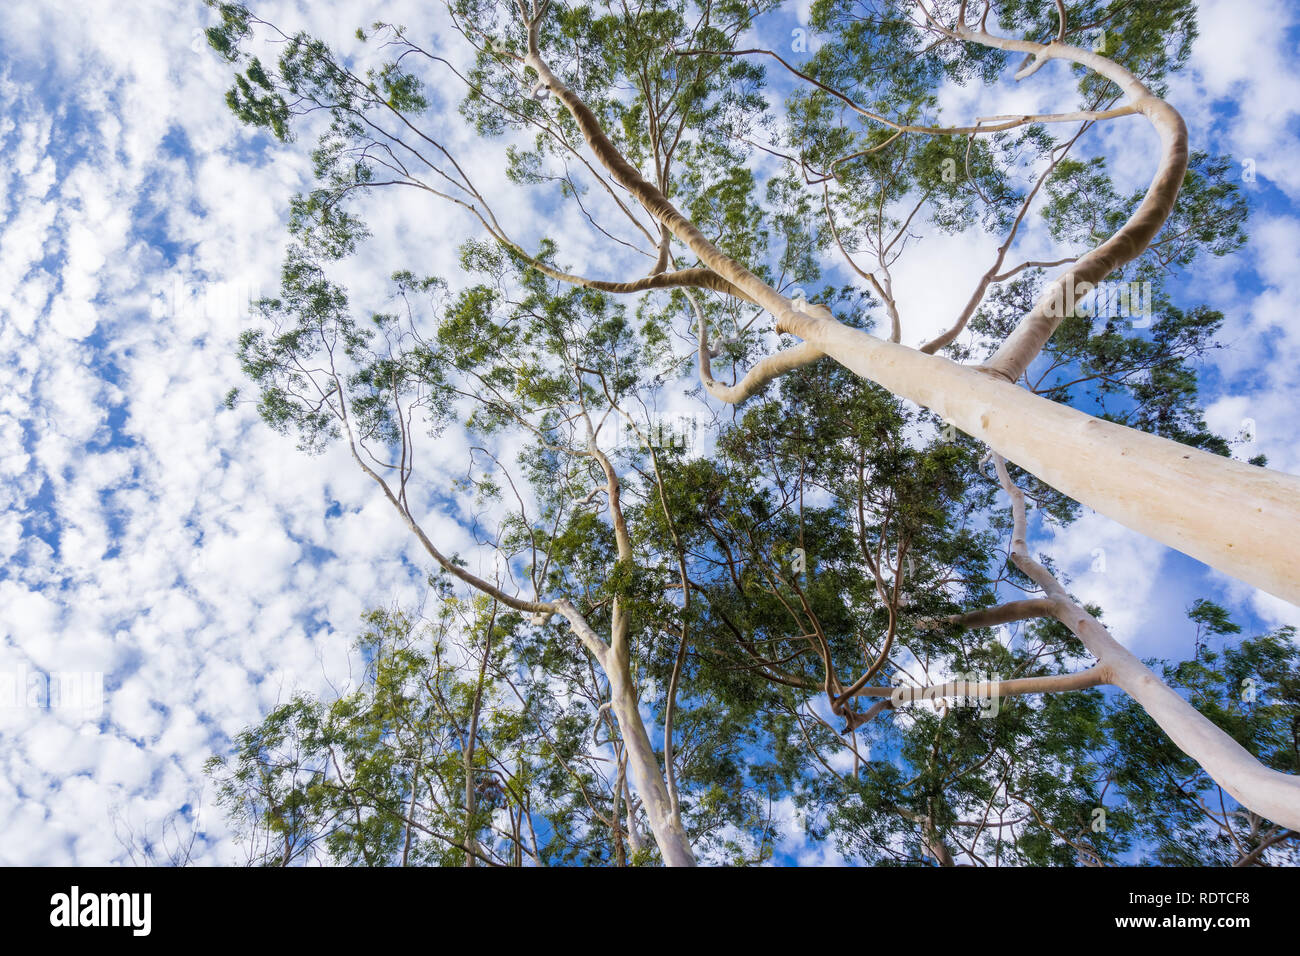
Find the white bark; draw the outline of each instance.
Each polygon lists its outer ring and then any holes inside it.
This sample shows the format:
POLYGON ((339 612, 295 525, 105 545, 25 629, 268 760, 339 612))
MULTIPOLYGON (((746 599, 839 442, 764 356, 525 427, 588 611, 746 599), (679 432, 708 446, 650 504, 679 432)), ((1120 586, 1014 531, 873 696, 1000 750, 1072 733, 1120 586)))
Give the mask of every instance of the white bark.
POLYGON ((610 682, 611 704, 621 732, 634 788, 645 809, 652 833, 667 866, 694 866, 695 860, 688 837, 671 805, 663 775, 640 713, 635 685, 632 680, 626 652, 618 654, 599 637, 573 605, 567 599, 555 602, 556 609, 566 618, 575 633, 600 664, 610 682))
MULTIPOLYGON (((598 637, 568 600, 556 602, 556 609, 565 616, 582 642, 597 659, 609 682, 611 707, 618 723, 634 788, 646 812, 653 836, 668 866, 694 866, 695 859, 677 808, 671 798, 654 749, 640 714, 638 691, 632 676, 630 662, 629 620, 621 597, 616 596, 612 603, 610 640, 607 644, 598 637)), ((634 553, 621 506, 621 483, 611 461, 594 443, 594 436, 589 430, 590 452, 605 473, 607 498, 620 562, 633 563, 634 553)))
POLYGON ((1300 778, 1268 768, 1165 683, 1113 637, 1093 616, 1073 601, 1052 573, 1029 555, 1026 540, 1026 520, 1024 495, 1012 482, 1001 458, 995 458, 998 477, 1012 501, 1014 525, 1011 555, 1013 562, 1046 592, 1054 618, 1067 626, 1096 658, 1101 681, 1119 687, 1133 697, 1184 753, 1196 760, 1219 785, 1247 808, 1290 829, 1300 828, 1300 778))
POLYGON ((1124 525, 1277 596, 1300 605, 1300 477, 1238 462, 1094 417, 948 359, 896 345, 833 321, 820 321, 790 313, 793 332, 850 369, 898 395, 926 407, 1061 492, 1124 525))

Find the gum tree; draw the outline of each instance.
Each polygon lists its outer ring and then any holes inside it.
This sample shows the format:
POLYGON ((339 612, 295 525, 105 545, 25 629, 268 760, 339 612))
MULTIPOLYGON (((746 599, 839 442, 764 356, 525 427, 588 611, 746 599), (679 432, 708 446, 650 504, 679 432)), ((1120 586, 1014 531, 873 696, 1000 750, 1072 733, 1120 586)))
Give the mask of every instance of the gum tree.
MULTIPOLYGON (((227 102, 240 118, 287 141, 300 127, 315 137, 316 188, 293 200, 283 289, 240 345, 264 417, 313 449, 340 440, 443 572, 557 639, 558 620, 599 669, 638 802, 665 863, 691 863, 707 800, 684 797, 674 753, 685 712, 675 702, 713 695, 738 732, 758 719, 750 682, 816 698, 850 736, 913 699, 958 697, 953 668, 986 663, 1005 699, 1090 698, 1102 684, 1121 688, 1182 752, 1243 806, 1284 828, 1300 826, 1300 788, 1288 769, 1260 759, 1128 652, 1028 547, 1028 502, 1050 520, 1069 521, 1080 503, 1282 597, 1297 598, 1297 478, 1233 460, 1200 418, 1194 367, 1223 317, 1176 300, 1198 257, 1239 248, 1246 210, 1223 159, 1190 152, 1184 123, 1161 93, 1196 36, 1190 2, 818 2, 812 24, 828 38, 811 57, 743 45, 775 5, 658 3, 599 7, 453 0, 445 18, 457 50, 431 46, 425 30, 380 23, 357 33, 374 66, 303 34, 286 34, 240 4, 217 3, 211 45, 240 68, 227 102), (432 278, 408 262, 394 275, 395 312, 356 311, 329 274, 367 235, 355 198, 391 193, 459 209, 483 234, 463 250, 459 279, 432 278), (490 581, 437 547, 422 526, 417 436, 460 425, 488 438, 472 452, 468 480, 506 515, 480 538, 504 558, 490 581), (893 277, 925 226, 1000 236, 993 262, 945 332, 912 348, 893 277), (606 254, 613 276, 574 272, 553 238, 539 237, 446 146, 452 125, 429 98, 454 83, 464 89, 461 117, 483 141, 510 136, 501 160, 511 182, 575 207, 606 254), (1075 71, 1077 101, 1056 113, 940 121, 936 93, 944 83, 998 85, 1019 54, 1018 81, 1059 59, 1075 71), (1158 133, 1161 155, 1147 191, 1120 196, 1101 157, 1084 152, 1098 124, 1142 120, 1158 133), (709 412, 746 403, 742 418, 707 435, 717 454, 692 457, 661 442, 658 406, 672 390, 698 390, 709 412), (1015 240, 1040 215, 1062 250, 1054 261, 1018 260, 1015 240), (1024 659, 990 647, 991 628, 1020 622, 1047 643, 1024 659), (1098 305, 1115 289, 1141 322, 1098 305), (663 723, 658 749, 640 711, 648 705, 663 723), (276 43, 273 67, 255 55, 258 38, 276 43), (786 95, 780 116, 768 104, 769 85, 786 95)), ((942 774, 905 801, 888 797, 888 773, 870 785, 879 806, 916 828, 927 857, 944 860, 952 781, 942 774)), ((1049 736, 1065 717, 1027 709, 1024 732, 1049 736)), ((806 740, 806 759, 821 760, 798 706, 781 699, 806 740)), ((907 764, 939 767, 941 731, 928 758, 903 746, 907 764)), ((1088 734, 1049 759, 1083 760, 1088 734)), ((768 726, 768 749, 784 752, 791 744, 768 726)), ((693 786, 724 770, 706 759, 693 786)))

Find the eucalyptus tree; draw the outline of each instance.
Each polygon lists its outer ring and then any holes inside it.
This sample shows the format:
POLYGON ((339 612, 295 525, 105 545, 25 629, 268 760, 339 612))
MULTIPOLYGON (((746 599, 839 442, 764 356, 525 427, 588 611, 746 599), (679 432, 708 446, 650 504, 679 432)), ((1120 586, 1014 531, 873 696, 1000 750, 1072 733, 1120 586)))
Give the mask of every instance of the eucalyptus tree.
POLYGON ((612 714, 637 803, 665 863, 692 863, 701 834, 768 838, 755 784, 789 794, 832 736, 849 756, 873 841, 895 846, 883 820, 905 824, 922 856, 949 862, 952 826, 977 823, 960 852, 984 860, 991 820, 965 819, 977 801, 1019 799, 1050 838, 1034 859, 1111 852, 1066 836, 1064 817, 1105 798, 1081 773, 1069 797, 1044 801, 1042 787, 1099 746, 1097 686, 1116 685, 1234 800, 1283 829, 1300 826, 1300 789, 1290 769, 1259 758, 1127 651, 1028 546, 1028 499, 1047 520, 1068 522, 1082 503, 1281 597, 1297 597, 1297 478, 1229 459, 1227 442, 1206 430, 1196 396, 1195 360, 1211 347, 1222 316, 1179 295, 1198 258, 1240 247, 1246 210, 1224 159, 1190 151, 1181 117, 1162 97, 1165 79, 1185 61, 1196 27, 1188 0, 1124 3, 819 1, 811 21, 827 40, 801 63, 781 51, 744 46, 777 4, 660 2, 602 7, 452 0, 444 18, 457 50, 432 47, 426 29, 379 23, 357 33, 373 64, 264 21, 243 4, 211 1, 221 19, 207 37, 239 70, 226 101, 240 118, 287 141, 301 128, 315 137, 316 188, 292 201, 282 294, 259 305, 262 320, 240 343, 262 416, 314 450, 340 440, 444 574, 522 618, 516 626, 582 649, 600 670, 604 699, 586 719, 612 714), (431 277, 409 262, 393 273, 394 311, 354 306, 331 273, 367 236, 355 197, 393 190, 459 209, 483 234, 462 250, 460 277, 431 277), (994 260, 945 332, 912 348, 895 278, 922 225, 1001 236, 994 260), (500 161, 511 182, 575 206, 622 277, 574 273, 560 244, 507 217, 505 196, 480 188, 446 143, 460 121, 484 140, 511 136, 500 161), (503 557, 494 575, 477 574, 428 535, 427 436, 453 426, 474 434, 465 488, 497 502, 498 524, 473 529, 503 557), (1018 53, 1020 81, 1057 59, 1077 72, 1077 108, 943 125, 937 114, 942 85, 1000 83, 1018 53), (1129 116, 1142 116, 1158 133, 1162 151, 1149 189, 1121 196, 1101 156, 1083 154, 1093 129, 1129 116), (900 716, 915 700, 959 699, 970 686, 948 676, 980 665, 1016 718, 988 725, 900 716), (698 394, 708 410, 750 402, 728 427, 706 425, 703 456, 663 441, 661 409, 673 390, 698 394), (1010 257, 1031 213, 1042 216, 1063 254, 1050 262, 1010 257), (855 747, 889 711, 909 728, 885 762, 855 747), (451 83, 465 90, 458 121, 430 107, 451 83), (1023 647, 996 646, 990 628, 1024 622, 1023 647), (1051 740, 1033 759, 998 761, 1025 740, 1051 740), (641 711, 662 721, 662 762, 641 711), (952 776, 981 740, 988 758, 952 776), (259 38, 275 43, 274 66, 255 55, 259 38), (769 104, 769 82, 786 92, 781 115, 769 104), (1118 315, 1099 301, 1114 291, 1125 305, 1118 315))

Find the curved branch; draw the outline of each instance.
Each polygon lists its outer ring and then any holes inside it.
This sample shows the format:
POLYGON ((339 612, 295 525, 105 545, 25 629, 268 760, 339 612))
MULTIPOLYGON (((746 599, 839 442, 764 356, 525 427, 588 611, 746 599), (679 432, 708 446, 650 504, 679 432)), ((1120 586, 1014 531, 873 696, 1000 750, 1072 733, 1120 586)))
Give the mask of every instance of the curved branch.
POLYGON ((997 626, 1003 624, 1052 616, 1053 610, 1050 600, 1038 598, 1013 601, 996 606, 940 618, 924 619, 917 623, 922 626, 932 626, 940 624, 956 625, 967 628, 979 628, 997 626))
POLYGON ((1076 304, 1098 282, 1142 253, 1170 216, 1187 170, 1189 150, 1187 129, 1179 112, 1152 92, 1130 71, 1102 55, 1057 41, 1044 45, 1030 41, 1004 38, 960 25, 953 31, 935 27, 949 36, 994 48, 1031 54, 1034 61, 1015 76, 1021 80, 1052 59, 1062 59, 1084 66, 1118 85, 1129 98, 1128 109, 1145 115, 1161 138, 1161 161, 1142 202, 1120 229, 1051 283, 1029 312, 985 364, 984 368, 1014 383, 1044 346, 1064 317, 1072 314, 1076 304))
POLYGON ((996 454, 993 460, 1001 485, 1011 499, 1013 515, 1012 562, 1044 590, 1054 606, 1054 616, 1074 633, 1107 672, 1107 680, 1130 695, 1163 730, 1182 751, 1200 764, 1215 782, 1246 807, 1275 822, 1293 829, 1300 828, 1300 778, 1268 768, 1159 678, 1115 638, 1094 617, 1072 599, 1050 571, 1029 555, 1026 540, 1026 518, 1024 494, 1010 479, 1004 460, 996 454))
POLYGON ((707 341, 707 326, 703 311, 695 296, 686 290, 686 295, 697 317, 698 335, 698 369, 701 382, 710 395, 722 401, 732 404, 740 404, 758 392, 772 380, 787 372, 815 361, 825 356, 821 351, 805 342, 764 358, 752 367, 738 384, 730 386, 717 382, 712 375, 711 362, 711 350, 707 341))
MULTIPOLYGON (((618 183, 630 192, 642 206, 695 254, 703 264, 756 304, 771 312, 780 321, 795 311, 792 301, 774 290, 746 268, 722 252, 619 152, 603 131, 596 116, 577 94, 559 79, 540 55, 538 37, 541 13, 528 20, 528 53, 523 62, 539 76, 539 86, 547 89, 568 109, 592 152, 618 183)), ((830 311, 823 306, 814 306, 817 316, 831 318, 830 311)))
POLYGON ((887 292, 873 273, 868 273, 858 266, 843 245, 831 210, 828 187, 824 186, 823 191, 826 216, 834 240, 840 252, 853 271, 870 283, 885 306, 891 322, 890 342, 898 343, 901 339, 901 323, 896 301, 891 292, 887 292))
POLYGON ((906 703, 977 695, 982 699, 994 700, 1004 697, 1080 690, 1110 683, 1106 669, 1099 665, 1082 671, 1066 674, 1013 679, 1006 681, 973 681, 959 680, 924 686, 902 687, 862 687, 853 692, 853 696, 889 699, 894 708, 906 703))
POLYGON ((710 50, 706 49, 679 51, 679 55, 741 56, 757 54, 773 57, 791 73, 840 101, 865 118, 901 133, 915 133, 940 136, 981 134, 1004 131, 1033 123, 1067 122, 1110 118, 1134 112, 1136 107, 1127 106, 1105 111, 1076 111, 1064 113, 1018 114, 977 117, 974 125, 940 127, 898 123, 861 106, 841 91, 819 81, 795 67, 774 51, 762 48, 739 50, 710 50))

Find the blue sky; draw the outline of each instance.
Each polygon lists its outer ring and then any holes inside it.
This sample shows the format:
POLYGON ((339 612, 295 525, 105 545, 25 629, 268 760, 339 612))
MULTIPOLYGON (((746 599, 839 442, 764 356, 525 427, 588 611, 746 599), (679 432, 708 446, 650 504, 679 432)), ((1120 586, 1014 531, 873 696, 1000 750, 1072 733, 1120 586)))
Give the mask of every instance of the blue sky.
MULTIPOLYGON (((0 454, 0 673, 102 672, 105 710, 94 716, 56 708, 0 706, 0 864, 106 864, 126 858, 116 834, 128 827, 162 841, 162 822, 179 811, 200 814, 200 860, 219 863, 239 857, 200 773, 202 760, 296 689, 329 694, 357 671, 349 643, 364 608, 417 599, 424 561, 392 514, 337 453, 309 459, 242 410, 222 411, 223 394, 241 379, 232 353, 248 297, 274 289, 288 197, 309 183, 308 141, 278 149, 238 125, 222 104, 230 76, 199 35, 211 15, 200 3, 132 0, 107 5, 47 0, 0 9, 0 454)), ((1222 344, 1204 371, 1209 422, 1225 436, 1254 418, 1258 438, 1242 457, 1263 452, 1274 467, 1300 473, 1294 410, 1300 406, 1300 324, 1293 315, 1300 294, 1300 7, 1280 0, 1208 0, 1191 66, 1172 83, 1168 98, 1187 118, 1193 144, 1254 168, 1249 246, 1230 259, 1202 261, 1186 283, 1187 302, 1206 301, 1227 315, 1222 344)), ((1300 621, 1300 611, 1089 513, 1067 530, 1040 529, 1035 545, 1069 574, 1078 596, 1101 605, 1117 636, 1141 655, 1183 655, 1192 647, 1183 612, 1197 596, 1223 600, 1251 631, 1300 621), (1091 571, 1097 548, 1106 550, 1106 571, 1091 571)), ((453 275, 457 244, 474 233, 466 216, 387 201, 369 217, 376 236, 350 264, 346 281, 355 299, 383 302, 386 276, 397 259, 429 274, 453 275)), ((907 343, 915 344, 946 325, 985 268, 996 236, 932 237, 895 272, 907 343)), ((381 16, 408 25, 428 23, 430 4, 346 1, 261 4, 277 22, 302 26, 347 47, 353 30, 381 16)), ((1030 83, 998 89, 945 91, 947 117, 1018 111, 1061 103, 1066 75, 1043 69, 1030 83)), ((617 266, 571 211, 564 217, 522 195, 510 208, 513 232, 526 241, 551 228, 573 238, 564 251, 594 273, 617 266)), ((1154 165, 1154 137, 1132 117, 1101 138, 1122 190, 1143 187, 1154 165)), ((429 490, 427 528, 447 547, 483 562, 454 502, 429 490)), ((450 142, 472 161, 479 186, 507 189, 498 144, 483 145, 453 128, 450 142)), ((430 464, 449 477, 463 468, 464 439, 450 434, 430 464)), ((758 39, 774 47, 805 17, 793 6, 788 16, 765 23, 758 39)), ((1030 229, 1021 248, 1027 258, 1050 248, 1045 233, 1030 229)))

